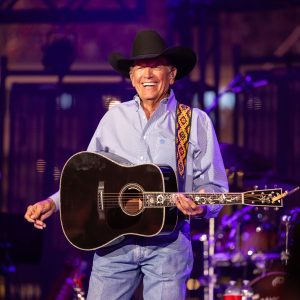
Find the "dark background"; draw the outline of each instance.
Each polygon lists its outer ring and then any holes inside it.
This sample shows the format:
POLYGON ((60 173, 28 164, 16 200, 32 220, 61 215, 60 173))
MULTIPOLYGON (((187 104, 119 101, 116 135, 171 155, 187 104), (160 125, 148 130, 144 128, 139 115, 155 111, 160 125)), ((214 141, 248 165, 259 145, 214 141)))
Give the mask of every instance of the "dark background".
MULTIPOLYGON (((115 73, 107 63, 107 54, 116 50, 128 55, 132 40, 138 30, 148 28, 157 29, 170 45, 179 43, 193 48, 198 56, 197 65, 189 77, 177 82, 175 86, 177 97, 181 102, 206 110, 214 122, 227 172, 231 191, 246 191, 257 185, 262 188, 278 186, 290 190, 300 183, 300 68, 300 1, 292 0, 247 1, 223 0, 149 1, 143 0, 97 1, 1 0, 0 5, 0 53, 1 57, 0 106, 0 258, 0 299, 70 299, 72 291, 66 279, 77 274, 83 275, 84 291, 86 287, 92 254, 78 251, 66 242, 62 232, 58 213, 48 221, 46 230, 39 232, 26 223, 23 217, 27 206, 50 195, 58 189, 61 170, 65 162, 72 154, 85 149, 100 119, 114 101, 127 101, 135 94, 129 82, 115 73)), ((234 225, 242 230, 236 232, 239 240, 246 233, 254 240, 272 239, 275 233, 275 244, 261 247, 264 252, 279 253, 284 249, 285 231, 282 216, 291 216, 289 237, 293 237, 293 229, 298 220, 299 195, 295 194, 284 201, 284 207, 277 211, 260 209, 242 215, 234 225), (264 228, 262 237, 253 231, 251 226, 264 228)), ((197 238, 208 233, 208 222, 192 221, 195 267, 191 277, 207 286, 203 270, 203 246, 197 238)), ((223 245, 215 251, 227 254, 231 239, 225 235, 233 228, 222 228, 222 220, 235 215, 242 207, 225 207, 216 222, 216 240, 223 245)), ((252 279, 260 275, 253 273, 253 264, 247 263, 248 273, 230 265, 224 272, 227 282, 234 273, 240 272, 240 278, 252 279)), ((188 290, 188 298, 201 299, 203 289, 188 290)), ((220 284, 219 291, 225 288, 220 284)))

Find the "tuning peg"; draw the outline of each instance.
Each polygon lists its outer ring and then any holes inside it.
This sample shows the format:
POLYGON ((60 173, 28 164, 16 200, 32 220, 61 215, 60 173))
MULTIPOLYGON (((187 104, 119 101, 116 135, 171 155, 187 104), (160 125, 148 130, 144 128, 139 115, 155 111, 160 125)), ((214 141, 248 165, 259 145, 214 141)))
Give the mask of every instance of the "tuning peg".
POLYGON ((268 186, 266 185, 265 184, 264 189, 268 189, 268 186))
POLYGON ((277 188, 279 186, 276 184, 274 184, 274 188, 277 188))
POLYGON ((254 185, 253 189, 256 190, 258 189, 258 185, 254 185))

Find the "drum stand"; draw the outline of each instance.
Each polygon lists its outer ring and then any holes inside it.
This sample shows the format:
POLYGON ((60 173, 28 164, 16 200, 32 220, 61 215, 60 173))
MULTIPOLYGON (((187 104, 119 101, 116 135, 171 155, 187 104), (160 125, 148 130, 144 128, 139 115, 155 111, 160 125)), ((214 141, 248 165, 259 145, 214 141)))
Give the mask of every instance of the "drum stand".
POLYGON ((214 300, 214 289, 216 281, 216 278, 214 272, 214 266, 211 260, 214 256, 215 250, 215 219, 210 217, 209 222, 209 229, 208 238, 204 239, 203 240, 203 272, 206 279, 206 285, 204 289, 204 300, 214 300))
POLYGON ((291 216, 287 215, 283 215, 281 219, 283 224, 284 224, 285 228, 285 247, 284 251, 281 252, 281 260, 284 261, 285 265, 287 265, 290 254, 289 251, 289 233, 291 218, 291 216))
MULTIPOLYGON (((284 224, 285 228, 285 240, 284 238, 285 244, 285 248, 283 252, 282 250, 281 256, 281 260, 285 262, 285 265, 287 265, 287 263, 290 257, 289 249, 290 243, 290 230, 294 227, 298 220, 299 223, 300 221, 300 207, 297 207, 288 212, 290 213, 289 214, 283 215, 281 219, 281 222, 284 224)), ((294 193, 292 192, 299 190, 296 188, 289 193, 294 193)))
MULTIPOLYGON (((204 290, 204 300, 215 300, 215 294, 214 296, 216 281, 217 281, 214 268, 215 264, 214 260, 215 256, 215 219, 210 217, 209 221, 209 225, 208 236, 206 235, 201 237, 201 241, 203 242, 203 274, 205 279, 204 282, 205 285, 204 290)), ((239 231, 239 226, 236 226, 236 230, 235 234, 236 238, 236 245, 238 245, 238 249, 240 248, 239 231)))

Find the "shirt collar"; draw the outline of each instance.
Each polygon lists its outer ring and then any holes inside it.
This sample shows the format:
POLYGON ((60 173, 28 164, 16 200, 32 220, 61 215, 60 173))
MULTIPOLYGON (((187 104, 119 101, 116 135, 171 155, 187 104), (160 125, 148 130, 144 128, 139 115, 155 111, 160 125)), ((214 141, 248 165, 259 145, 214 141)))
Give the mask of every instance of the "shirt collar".
MULTIPOLYGON (((174 106, 176 107, 176 101, 177 103, 174 92, 171 88, 170 91, 170 95, 164 98, 160 101, 160 105, 165 105, 166 109, 171 111, 174 106)), ((140 108, 141 99, 140 98, 138 95, 139 94, 136 94, 133 99, 136 103, 137 107, 140 108)))

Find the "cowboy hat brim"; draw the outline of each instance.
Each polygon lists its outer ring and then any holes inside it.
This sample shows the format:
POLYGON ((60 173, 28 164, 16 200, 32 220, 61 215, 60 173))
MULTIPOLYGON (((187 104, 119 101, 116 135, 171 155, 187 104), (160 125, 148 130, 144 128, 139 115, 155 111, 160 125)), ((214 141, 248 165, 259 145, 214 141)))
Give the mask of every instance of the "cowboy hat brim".
POLYGON ((108 60, 114 70, 115 70, 126 78, 130 78, 129 74, 130 68, 134 63, 134 61, 142 59, 148 59, 160 57, 166 57, 172 67, 173 66, 177 68, 177 74, 175 78, 177 80, 189 74, 193 69, 196 63, 196 56, 193 50, 189 48, 180 46, 171 47, 166 49, 162 52, 157 54, 147 54, 134 56, 130 58, 124 58, 122 54, 115 52, 110 54, 108 60))

